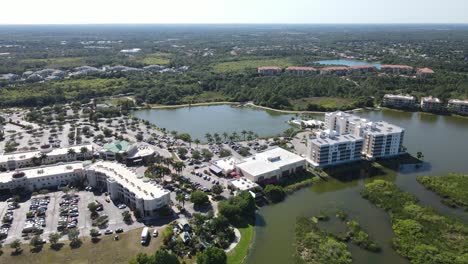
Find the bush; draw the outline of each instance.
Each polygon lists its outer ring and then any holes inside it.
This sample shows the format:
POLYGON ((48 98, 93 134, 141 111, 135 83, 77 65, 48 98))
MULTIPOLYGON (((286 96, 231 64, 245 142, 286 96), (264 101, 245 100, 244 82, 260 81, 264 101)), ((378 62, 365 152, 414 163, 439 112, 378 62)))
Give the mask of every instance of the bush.
POLYGON ((227 258, 226 253, 222 249, 215 247, 212 246, 207 248, 203 251, 197 254, 197 263, 200 264, 223 264, 227 263, 227 258))
POLYGON ((284 190, 281 186, 273 185, 267 185, 265 189, 264 188, 264 192, 266 196, 271 202, 276 203, 280 202, 284 200, 286 196, 286 194, 284 190))

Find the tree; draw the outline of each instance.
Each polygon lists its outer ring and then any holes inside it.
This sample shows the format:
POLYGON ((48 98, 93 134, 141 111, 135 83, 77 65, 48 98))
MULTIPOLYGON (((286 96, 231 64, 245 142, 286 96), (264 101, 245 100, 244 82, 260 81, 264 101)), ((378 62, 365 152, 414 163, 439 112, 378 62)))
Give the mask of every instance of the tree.
POLYGON ((70 241, 70 246, 74 248, 75 247, 79 247, 81 245, 81 241, 79 237, 80 231, 76 229, 72 229, 68 231, 68 238, 70 241))
POLYGON ((229 135, 227 132, 223 132, 222 135, 224 139, 224 141, 227 141, 227 139, 229 135))
POLYGON ((244 142, 246 137, 246 136, 248 132, 246 130, 242 130, 241 133, 243 137, 244 142))
POLYGON ((421 160, 425 157, 424 156, 422 152, 420 151, 418 151, 417 154, 416 153, 418 159, 421 160))
POLYGON ((131 214, 130 212, 126 210, 126 212, 125 210, 122 214, 123 218, 123 221, 127 223, 130 222, 131 222, 132 219, 131 214))
POLYGON ((189 151, 185 148, 182 147, 178 148, 177 152, 180 158, 185 159, 188 152, 189 151))
POLYGON ((219 153, 219 155, 221 158, 231 156, 232 154, 230 150, 223 148, 222 148, 219 153))
POLYGON ((197 264, 223 264, 227 263, 227 257, 225 252, 221 249, 216 247, 210 246, 203 251, 197 254, 197 264))
POLYGON ((185 163, 180 161, 176 161, 175 163, 174 161, 172 165, 174 169, 179 175, 185 167, 185 163))
POLYGON ((219 185, 213 185, 212 190, 213 193, 218 195, 222 193, 223 192, 223 188, 219 185))
POLYGON ((154 256, 154 264, 180 264, 180 263, 176 255, 170 253, 166 250, 163 250, 161 249, 157 251, 156 252, 154 256))
POLYGON ((210 133, 206 133, 205 135, 205 139, 206 139, 208 143, 212 143, 213 142, 213 138, 211 134, 210 133))
POLYGON ((197 149, 199 147, 200 141, 198 138, 194 140, 194 144, 195 142, 197 149))
POLYGON ((195 206, 202 206, 208 204, 209 204, 209 200, 208 195, 201 191, 196 191, 191 193, 190 201, 194 203, 195 206))
POLYGON ((267 185, 264 190, 264 192, 267 198, 274 203, 277 203, 283 201, 286 195, 285 191, 284 190, 281 186, 273 185, 267 185))
POLYGON ((52 233, 48 235, 50 236, 49 237, 50 247, 52 248, 56 248, 59 240, 61 237, 62 236, 58 233, 52 233))
POLYGON ((198 150, 194 150, 192 153, 192 159, 199 160, 201 158, 201 154, 198 150))
POLYGON ((39 250, 43 247, 43 243, 42 239, 39 235, 35 235, 31 238, 30 243, 30 245, 33 249, 38 251, 39 250))
POLYGON ((96 237, 100 235, 99 231, 97 229, 93 228, 90 230, 90 236, 92 237, 96 237))
POLYGON ((20 253, 21 251, 21 246, 22 244, 20 240, 19 239, 15 239, 10 245, 10 249, 11 248, 15 250, 14 253, 16 255, 20 253))
POLYGON ((184 207, 185 201, 185 197, 182 193, 178 193, 176 196, 176 200, 180 205, 181 201, 184 207))
POLYGON ((202 153, 201 153, 203 157, 203 158, 208 160, 212 158, 213 156, 213 154, 207 149, 202 149, 202 153))

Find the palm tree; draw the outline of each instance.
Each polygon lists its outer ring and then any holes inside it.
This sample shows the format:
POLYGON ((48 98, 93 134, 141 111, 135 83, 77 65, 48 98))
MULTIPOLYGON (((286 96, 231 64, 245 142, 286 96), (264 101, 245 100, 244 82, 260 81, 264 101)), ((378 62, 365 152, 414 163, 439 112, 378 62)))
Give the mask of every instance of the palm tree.
POLYGON ((243 139, 245 142, 245 139, 247 132, 246 130, 242 130, 241 133, 243 135, 243 139))
POLYGON ((197 149, 199 146, 200 140, 198 138, 194 140, 195 145, 196 143, 197 149))
POLYGON ((205 138, 209 144, 210 143, 213 141, 213 137, 212 136, 210 133, 206 133, 205 136, 205 138))
POLYGON ((221 141, 220 135, 218 133, 214 133, 213 137, 214 137, 215 142, 218 143, 221 141))
POLYGON ((41 153, 40 156, 41 163, 44 163, 44 160, 48 158, 46 157, 48 157, 46 153, 41 153))
POLYGON ((172 165, 175 171, 176 171, 179 175, 182 171, 186 166, 183 162, 177 161, 173 163, 172 164, 172 165))
POLYGON ((239 138, 239 136, 237 132, 233 132, 232 135, 235 141, 236 139, 236 142, 239 138))
POLYGON ((227 141, 228 136, 229 136, 227 132, 223 132, 222 135, 224 137, 224 141, 227 141))
POLYGON ((183 194, 182 193, 178 193, 176 196, 176 200, 180 205, 181 201, 183 205, 182 204, 183 208, 185 204, 185 198, 183 194))

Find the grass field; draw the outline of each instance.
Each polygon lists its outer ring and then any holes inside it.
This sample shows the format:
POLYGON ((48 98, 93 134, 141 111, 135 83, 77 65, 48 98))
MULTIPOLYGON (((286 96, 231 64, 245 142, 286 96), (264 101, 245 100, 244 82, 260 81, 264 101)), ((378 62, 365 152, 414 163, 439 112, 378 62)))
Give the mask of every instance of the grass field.
POLYGON ((292 100, 291 103, 294 107, 295 110, 305 110, 309 104, 313 104, 330 109, 337 109, 351 105, 354 101, 350 99, 331 97, 312 97, 310 98, 303 98, 295 100, 292 100))
POLYGON ((38 63, 39 64, 43 63, 49 68, 68 68, 82 66, 86 64, 85 61, 85 57, 64 57, 62 58, 38 59, 27 59, 21 60, 20 64, 21 63, 30 64, 34 64, 38 63))
POLYGON ((218 73, 222 73, 235 72, 243 71, 249 68, 255 68, 263 66, 271 66, 286 67, 292 65, 292 61, 286 58, 280 59, 251 59, 235 61, 226 62, 218 63, 213 66, 213 70, 218 73))
POLYGON ((11 256, 12 249, 4 245, 3 249, 4 253, 0 258, 0 263, 30 264, 43 263, 65 263, 69 264, 94 263, 98 264, 101 263, 126 263, 138 253, 143 252, 149 254, 153 254, 162 244, 162 237, 152 238, 148 246, 141 246, 140 241, 141 229, 136 229, 119 235, 120 241, 113 241, 113 235, 102 235, 102 240, 96 243, 92 243, 89 237, 83 238, 83 243, 80 248, 71 249, 67 241, 60 250, 56 251, 49 248, 49 244, 45 245, 41 252, 35 253, 30 252, 29 241, 24 241, 22 246, 23 252, 19 256, 11 256))
POLYGON ((229 264, 242 264, 248 252, 253 236, 254 230, 254 226, 253 226, 249 224, 247 227, 243 228, 239 228, 239 230, 241 234, 241 239, 240 241, 233 251, 229 252, 227 262, 229 264))
POLYGON ((144 59, 143 58, 143 63, 150 65, 156 64, 161 65, 169 64, 172 54, 169 53, 157 52, 155 53, 154 53, 146 55, 144 59))

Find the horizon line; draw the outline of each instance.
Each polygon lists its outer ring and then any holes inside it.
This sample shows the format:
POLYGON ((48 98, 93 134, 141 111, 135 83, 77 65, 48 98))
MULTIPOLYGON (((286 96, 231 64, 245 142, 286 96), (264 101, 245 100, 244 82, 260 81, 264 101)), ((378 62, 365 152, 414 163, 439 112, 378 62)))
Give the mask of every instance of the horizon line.
POLYGON ((322 23, 309 22, 303 23, 289 22, 267 23, 260 23, 256 22, 252 23, 237 22, 229 23, 214 23, 209 22, 203 23, 180 22, 162 23, 145 23, 141 22, 119 23, 114 23, 109 23, 23 23, 25 24, 19 23, 0 23, 0 26, 75 26, 80 25, 80 26, 113 25, 468 25, 468 22, 405 22, 378 22, 374 23, 368 22, 357 22, 335 23, 324 22, 322 23))

